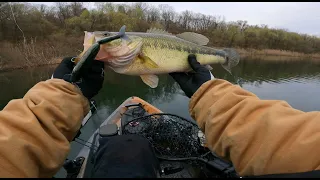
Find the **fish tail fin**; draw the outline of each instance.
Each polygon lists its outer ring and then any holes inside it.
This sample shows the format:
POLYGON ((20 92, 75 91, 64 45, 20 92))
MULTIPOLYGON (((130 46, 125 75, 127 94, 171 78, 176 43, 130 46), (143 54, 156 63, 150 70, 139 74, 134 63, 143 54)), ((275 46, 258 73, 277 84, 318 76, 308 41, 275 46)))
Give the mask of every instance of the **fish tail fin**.
POLYGON ((235 67, 239 62, 240 60, 240 56, 236 51, 235 49, 231 48, 226 48, 222 50, 225 52, 225 57, 226 61, 222 64, 221 64, 223 68, 229 72, 230 74, 231 72, 231 68, 235 67))

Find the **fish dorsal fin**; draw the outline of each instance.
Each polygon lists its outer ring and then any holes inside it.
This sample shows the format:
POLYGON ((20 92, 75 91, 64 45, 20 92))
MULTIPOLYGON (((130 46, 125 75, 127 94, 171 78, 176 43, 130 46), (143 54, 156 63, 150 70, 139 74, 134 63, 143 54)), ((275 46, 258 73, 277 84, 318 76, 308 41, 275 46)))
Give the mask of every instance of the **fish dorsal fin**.
POLYGON ((172 35, 172 34, 164 30, 155 28, 151 28, 147 30, 147 33, 162 34, 168 35, 172 35))
POLYGON ((197 33, 191 32, 183 32, 185 33, 177 34, 176 36, 187 41, 189 41, 195 43, 199 45, 207 45, 209 41, 209 39, 205 36, 197 33))

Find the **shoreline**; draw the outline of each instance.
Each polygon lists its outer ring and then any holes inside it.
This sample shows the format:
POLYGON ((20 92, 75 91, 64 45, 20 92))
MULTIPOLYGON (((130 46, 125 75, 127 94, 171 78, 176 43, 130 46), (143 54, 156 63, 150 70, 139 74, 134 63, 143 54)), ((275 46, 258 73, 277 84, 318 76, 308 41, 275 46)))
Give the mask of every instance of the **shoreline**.
MULTIPOLYGON (((265 49, 261 50, 253 49, 233 48, 240 54, 240 59, 255 60, 276 61, 302 61, 306 60, 317 61, 320 63, 320 54, 306 54, 295 52, 286 51, 280 50, 265 49)), ((3 72, 11 71, 20 69, 24 69, 43 66, 59 64, 63 58, 64 57, 57 57, 45 62, 43 62, 39 64, 37 63, 26 65, 16 65, 18 64, 10 65, 6 65, 0 66, 0 73, 3 72)), ((219 47, 218 49, 224 49, 219 47)))
POLYGON ((235 48, 238 53, 239 53, 241 58, 245 58, 254 59, 267 58, 264 60, 268 60, 279 61, 279 57, 280 59, 280 61, 284 59, 285 60, 307 60, 305 59, 312 60, 320 60, 320 54, 308 54, 296 52, 286 51, 282 50, 268 49, 264 49, 260 50, 256 49, 251 49, 235 48))
POLYGON ((11 65, 13 66, 8 65, 0 66, 0 73, 5 72, 12 71, 20 69, 34 68, 37 67, 53 65, 59 64, 61 62, 62 58, 54 58, 54 59, 47 63, 36 64, 30 65, 20 65, 22 66, 16 65, 11 65))

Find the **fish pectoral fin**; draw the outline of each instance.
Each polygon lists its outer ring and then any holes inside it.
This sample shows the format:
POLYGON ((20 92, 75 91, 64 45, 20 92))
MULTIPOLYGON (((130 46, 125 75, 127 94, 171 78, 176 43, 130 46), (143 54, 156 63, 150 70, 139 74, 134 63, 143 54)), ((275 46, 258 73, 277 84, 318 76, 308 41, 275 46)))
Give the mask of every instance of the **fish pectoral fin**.
POLYGON ((143 82, 152 88, 156 88, 158 85, 159 80, 158 76, 149 74, 147 75, 140 75, 141 78, 143 82))
POLYGON ((139 59, 140 59, 144 62, 141 62, 147 66, 147 67, 152 68, 157 68, 159 67, 157 63, 156 63, 150 58, 149 57, 142 54, 139 54, 139 59))
POLYGON ((212 66, 208 65, 204 65, 204 67, 210 71, 213 69, 212 66))
POLYGON ((176 37, 178 37, 187 41, 189 41, 195 43, 199 45, 207 45, 209 41, 209 39, 205 36, 197 33, 191 32, 183 32, 185 33, 177 34, 176 37))

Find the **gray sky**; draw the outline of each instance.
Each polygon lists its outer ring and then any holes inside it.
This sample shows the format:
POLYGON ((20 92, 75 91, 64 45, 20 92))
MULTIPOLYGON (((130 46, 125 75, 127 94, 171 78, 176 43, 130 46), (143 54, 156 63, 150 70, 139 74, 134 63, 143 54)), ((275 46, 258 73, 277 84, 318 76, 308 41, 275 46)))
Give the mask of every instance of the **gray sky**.
MULTIPOLYGON (((149 4, 157 5, 162 4, 167 4, 173 7, 177 13, 186 10, 190 10, 197 13, 225 16, 226 21, 247 20, 250 25, 256 25, 266 24, 270 27, 280 28, 284 28, 290 31, 301 33, 306 33, 312 35, 316 35, 320 37, 320 2, 149 2, 149 4)), ((54 4, 54 2, 31 2, 33 3, 50 5, 54 4)), ((94 7, 94 3, 89 2, 85 3, 92 8, 94 7)))

